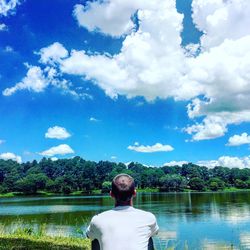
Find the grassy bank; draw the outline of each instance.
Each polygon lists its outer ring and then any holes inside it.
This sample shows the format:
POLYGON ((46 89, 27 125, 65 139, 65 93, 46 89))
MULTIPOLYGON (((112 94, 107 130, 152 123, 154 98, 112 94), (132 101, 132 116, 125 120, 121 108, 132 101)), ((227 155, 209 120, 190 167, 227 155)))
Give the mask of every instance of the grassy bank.
POLYGON ((146 192, 144 193, 149 192, 159 192, 159 188, 145 188, 141 189, 139 187, 136 191, 139 193, 143 193, 146 192))
MULTIPOLYGON (((40 191, 34 194, 25 194, 21 192, 12 192, 8 193, 0 194, 0 198, 11 197, 35 195, 40 196, 48 196, 65 195, 74 196, 87 195, 85 194, 91 195, 108 194, 109 192, 104 193, 103 194, 101 190, 91 190, 93 191, 85 192, 79 191, 73 192, 69 194, 57 193, 53 193, 42 191, 40 191)), ((243 192, 250 191, 250 189, 241 189, 233 187, 229 187, 231 188, 220 189, 216 191, 213 191, 208 189, 204 191, 198 191, 201 192, 243 192)), ((151 192, 152 193, 156 192, 160 192, 159 188, 146 188, 142 189, 138 188, 137 191, 139 193, 147 193, 151 192)), ((186 189, 185 188, 183 192, 197 192, 197 190, 186 189)))
POLYGON ((224 192, 239 192, 246 191, 250 191, 250 189, 240 189, 233 187, 229 187, 231 188, 226 188, 223 190, 221 191, 224 192))
POLYGON ((8 234, 0 233, 0 249, 4 249, 9 250, 9 249, 16 250, 31 250, 35 249, 40 250, 54 250, 58 249, 63 250, 90 250, 90 242, 88 239, 84 239, 69 237, 58 237, 42 236, 23 234, 25 233, 19 234, 18 233, 8 234))

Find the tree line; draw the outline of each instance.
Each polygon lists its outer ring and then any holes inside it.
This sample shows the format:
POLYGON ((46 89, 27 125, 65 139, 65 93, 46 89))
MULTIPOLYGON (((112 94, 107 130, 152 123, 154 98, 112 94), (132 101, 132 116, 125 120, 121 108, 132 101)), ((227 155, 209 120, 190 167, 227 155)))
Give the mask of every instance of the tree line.
POLYGON ((212 168, 208 168, 204 166, 200 166, 190 163, 179 166, 148 167, 139 163, 132 162, 128 165, 106 161, 101 161, 97 162, 84 160, 80 157, 75 157, 71 159, 60 159, 53 161, 44 157, 40 162, 34 161, 20 164, 11 160, 0 160, 0 193, 17 192, 22 192, 28 194, 34 194, 40 191, 69 194, 76 191, 89 192, 97 189, 107 191, 110 189, 112 179, 119 173, 126 173, 134 177, 137 187, 141 189, 150 188, 157 188, 161 191, 181 191, 188 190, 207 191, 211 190, 213 191, 222 190, 226 188, 234 188, 245 189, 250 188, 250 169, 246 168, 242 169, 219 166, 212 168))

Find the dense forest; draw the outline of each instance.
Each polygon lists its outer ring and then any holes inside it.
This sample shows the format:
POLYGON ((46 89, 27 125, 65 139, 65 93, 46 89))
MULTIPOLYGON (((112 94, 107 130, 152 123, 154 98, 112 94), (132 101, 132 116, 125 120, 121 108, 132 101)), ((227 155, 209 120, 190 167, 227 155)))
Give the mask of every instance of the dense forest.
POLYGON ((233 187, 241 189, 250 188, 250 169, 228 168, 219 166, 211 169, 203 166, 203 167, 190 163, 177 166, 148 167, 141 164, 132 162, 128 165, 106 161, 101 161, 97 163, 93 161, 87 161, 79 157, 75 157, 71 159, 61 159, 54 161, 44 158, 40 162, 34 161, 20 164, 11 160, 0 160, 0 193, 19 192, 34 194, 40 191, 69 194, 76 191, 89 192, 97 189, 104 191, 109 190, 113 177, 119 173, 127 173, 134 177, 137 187, 141 189, 150 188, 157 188, 161 191, 182 191, 187 190, 208 191, 210 190, 215 191, 233 187))

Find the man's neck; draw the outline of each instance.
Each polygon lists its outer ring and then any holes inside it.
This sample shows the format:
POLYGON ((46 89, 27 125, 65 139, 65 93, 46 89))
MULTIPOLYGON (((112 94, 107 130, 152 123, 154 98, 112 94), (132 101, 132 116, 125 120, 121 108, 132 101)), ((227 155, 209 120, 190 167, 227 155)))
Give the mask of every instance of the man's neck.
POLYGON ((131 199, 130 201, 126 202, 115 201, 115 207, 120 206, 133 206, 133 200, 131 199))

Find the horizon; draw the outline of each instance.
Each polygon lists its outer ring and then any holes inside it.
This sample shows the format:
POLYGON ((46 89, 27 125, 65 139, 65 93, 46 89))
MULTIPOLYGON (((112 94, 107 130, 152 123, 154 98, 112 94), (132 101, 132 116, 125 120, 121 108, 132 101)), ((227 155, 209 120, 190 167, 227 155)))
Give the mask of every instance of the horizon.
POLYGON ((79 156, 90 161, 137 162, 147 166, 159 166, 189 162, 211 168, 215 165, 229 167, 250 168, 250 66, 250 39, 249 22, 250 2, 245 0, 233 1, 216 1, 208 0, 204 3, 198 0, 152 1, 131 0, 121 3, 117 0, 103 1, 67 0, 63 1, 1 0, 0 8, 0 159, 11 159, 20 163, 35 160, 40 161, 43 157, 55 159, 79 156))

